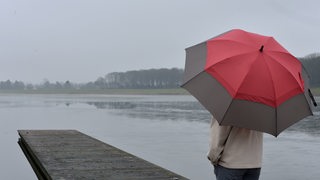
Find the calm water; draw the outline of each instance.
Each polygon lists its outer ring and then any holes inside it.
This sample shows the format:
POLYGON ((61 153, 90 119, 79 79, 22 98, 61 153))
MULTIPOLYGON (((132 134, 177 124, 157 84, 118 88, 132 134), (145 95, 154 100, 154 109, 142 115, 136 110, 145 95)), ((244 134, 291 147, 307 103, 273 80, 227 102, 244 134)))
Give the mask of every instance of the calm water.
MULTIPOLYGON (((90 95, 0 95, 1 132, 0 179, 19 179, 32 180, 37 178, 17 143, 18 138, 17 129, 76 129, 133 154, 194 180, 205 180, 214 179, 213 169, 205 157, 208 149, 210 114, 201 107, 192 96, 122 96, 90 95)), ((320 178, 320 111, 318 107, 315 111, 315 116, 304 119, 284 132, 277 139, 266 134, 264 138, 264 158, 261 179, 268 180, 293 180, 308 179, 312 180, 320 178)))

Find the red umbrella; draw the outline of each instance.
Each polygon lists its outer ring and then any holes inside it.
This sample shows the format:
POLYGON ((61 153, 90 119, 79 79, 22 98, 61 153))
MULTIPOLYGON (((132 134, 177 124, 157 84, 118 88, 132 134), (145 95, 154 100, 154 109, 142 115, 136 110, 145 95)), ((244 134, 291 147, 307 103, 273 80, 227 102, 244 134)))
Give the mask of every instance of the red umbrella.
POLYGON ((276 136, 282 131, 299 120, 307 116, 312 114, 310 106, 310 98, 307 94, 308 84, 308 78, 302 67, 301 62, 292 55, 284 48, 272 37, 257 34, 237 29, 227 32, 202 43, 186 49, 186 62, 183 88, 184 87, 204 105, 222 125, 229 125, 257 130, 269 133, 276 136))

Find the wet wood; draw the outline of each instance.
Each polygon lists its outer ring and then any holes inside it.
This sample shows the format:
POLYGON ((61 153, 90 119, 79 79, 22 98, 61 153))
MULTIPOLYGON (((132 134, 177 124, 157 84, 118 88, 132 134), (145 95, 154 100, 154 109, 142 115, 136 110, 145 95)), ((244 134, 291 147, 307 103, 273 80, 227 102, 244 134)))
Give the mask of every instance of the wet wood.
POLYGON ((177 180, 188 179, 168 170, 146 161, 131 154, 114 147, 75 130, 18 130, 20 137, 18 142, 30 163, 38 178, 39 179, 70 180, 74 179, 79 180, 86 180, 91 179, 97 180, 101 179, 123 180, 128 179, 132 180, 153 179, 166 179, 177 180))

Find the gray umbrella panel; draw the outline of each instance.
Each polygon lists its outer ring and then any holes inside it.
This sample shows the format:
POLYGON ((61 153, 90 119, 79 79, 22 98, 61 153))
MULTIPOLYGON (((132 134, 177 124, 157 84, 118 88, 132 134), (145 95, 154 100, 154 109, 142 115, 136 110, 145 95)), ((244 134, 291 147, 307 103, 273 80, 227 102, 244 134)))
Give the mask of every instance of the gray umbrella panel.
POLYGON ((304 70, 302 77, 305 82, 305 93, 294 96, 276 108, 259 103, 243 100, 233 99, 222 85, 214 78, 204 70, 206 59, 207 50, 206 46, 206 42, 204 42, 186 49, 186 60, 184 80, 182 87, 188 91, 216 118, 221 125, 229 125, 265 132, 277 136, 284 130, 293 124, 307 116, 312 115, 311 106, 311 100, 308 94, 308 83, 309 79, 307 74, 304 70))
POLYGON ((197 45, 190 47, 186 49, 186 58, 185 69, 184 80, 183 78, 184 83, 183 84, 187 83, 190 80, 194 78, 198 75, 204 71, 205 63, 206 65, 207 51, 207 44, 208 43, 204 42, 197 45))

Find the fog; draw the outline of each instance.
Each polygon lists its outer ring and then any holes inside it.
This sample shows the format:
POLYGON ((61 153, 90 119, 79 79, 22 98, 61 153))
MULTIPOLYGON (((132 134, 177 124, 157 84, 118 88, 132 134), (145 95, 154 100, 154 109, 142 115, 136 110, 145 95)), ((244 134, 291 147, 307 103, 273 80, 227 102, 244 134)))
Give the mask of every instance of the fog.
POLYGON ((318 11, 319 2, 314 0, 306 1, 288 1, 267 0, 257 1, 252 0, 242 1, 231 1, 201 0, 197 1, 185 0, 92 0, 57 0, 53 1, 47 0, 11 0, 0 2, 0 63, 0 80, 16 80, 33 83, 38 83, 46 79, 53 82, 58 81, 86 82, 94 80, 111 72, 157 68, 184 67, 185 53, 184 49, 234 28, 239 28, 249 31, 274 37, 295 56, 300 57, 316 52, 320 52, 319 47, 320 10, 318 11))

